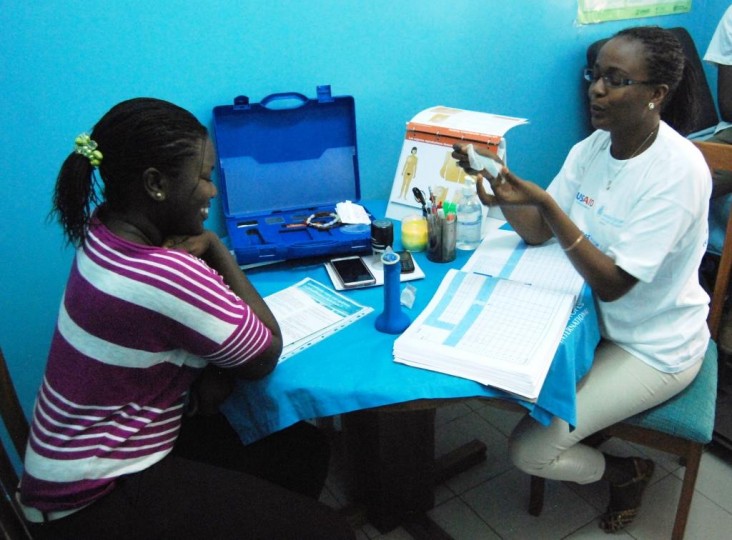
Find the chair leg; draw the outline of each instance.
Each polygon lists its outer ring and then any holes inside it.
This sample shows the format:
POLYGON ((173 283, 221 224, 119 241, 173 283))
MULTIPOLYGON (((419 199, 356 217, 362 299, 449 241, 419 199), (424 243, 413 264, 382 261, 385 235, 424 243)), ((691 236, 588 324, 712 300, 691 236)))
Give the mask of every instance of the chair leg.
POLYGON ((685 458, 685 471, 672 534, 672 540, 682 540, 684 535, 699 469, 703 446, 700 444, 693 444, 685 458))
POLYGON ((545 485, 545 479, 537 476, 530 476, 530 486, 529 515, 538 516, 541 514, 543 508, 545 485))

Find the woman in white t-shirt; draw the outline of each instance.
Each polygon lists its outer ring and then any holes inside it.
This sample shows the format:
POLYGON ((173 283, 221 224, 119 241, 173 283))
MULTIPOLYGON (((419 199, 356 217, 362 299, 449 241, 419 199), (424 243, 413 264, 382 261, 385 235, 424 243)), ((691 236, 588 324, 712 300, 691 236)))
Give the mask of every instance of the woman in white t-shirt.
MULTIPOLYGON (((535 476, 580 483, 609 480, 610 504, 598 523, 607 533, 620 530, 633 520, 654 467, 652 460, 611 456, 581 443, 587 436, 664 401, 683 390, 697 375, 709 340, 706 318, 709 298, 699 284, 697 270, 707 242, 707 209, 711 186, 710 172, 699 150, 661 119, 661 110, 680 130, 693 96, 682 48, 672 33, 657 27, 639 27, 620 31, 601 48, 595 65, 584 73, 589 85, 590 113, 595 132, 572 148, 561 170, 546 191, 535 184, 518 178, 505 167, 495 178, 485 170, 480 172, 490 183, 493 195, 479 182, 479 196, 484 204, 500 206, 507 220, 528 244, 540 244, 555 236, 576 268, 593 290, 599 313, 603 339, 597 349, 591 370, 577 387, 577 425, 575 430, 556 417, 547 428, 527 416, 516 426, 510 441, 510 454, 517 467, 535 476)), ((455 145, 454 157, 471 173, 465 145, 455 145)))

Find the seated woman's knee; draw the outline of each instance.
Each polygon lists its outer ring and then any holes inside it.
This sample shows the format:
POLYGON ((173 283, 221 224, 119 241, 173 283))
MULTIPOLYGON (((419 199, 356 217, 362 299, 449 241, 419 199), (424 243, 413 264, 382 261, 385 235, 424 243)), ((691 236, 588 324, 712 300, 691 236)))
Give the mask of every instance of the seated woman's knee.
POLYGON ((518 469, 528 474, 532 474, 536 475, 548 464, 541 461, 536 451, 537 449, 533 445, 525 444, 519 437, 511 437, 509 440, 509 455, 512 462, 518 469))

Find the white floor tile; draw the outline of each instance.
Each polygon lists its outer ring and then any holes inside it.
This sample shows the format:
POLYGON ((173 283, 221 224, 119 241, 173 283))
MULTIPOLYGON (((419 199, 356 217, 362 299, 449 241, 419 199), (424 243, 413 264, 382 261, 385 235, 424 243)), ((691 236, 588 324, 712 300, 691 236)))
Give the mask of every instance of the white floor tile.
POLYGON ((436 454, 440 456, 463 445, 475 439, 482 441, 486 446, 486 460, 468 470, 449 479, 445 483, 454 493, 459 494, 507 470, 512 466, 508 457, 505 437, 499 431, 486 421, 476 412, 471 413, 436 427, 436 454))
POLYGON ((504 539, 518 539, 561 538, 581 528, 593 519, 597 513, 595 509, 559 482, 547 484, 545 504, 541 515, 537 517, 529 515, 527 510, 529 489, 529 481, 526 475, 515 468, 463 494, 462 499, 493 529, 504 539))
POLYGON ((465 502, 458 498, 455 498, 444 504, 437 506, 427 515, 436 523, 448 534, 456 540, 473 540, 477 539, 486 540, 500 539, 501 537, 486 524, 465 502))
MULTIPOLYGON (((652 485, 647 489, 639 516, 627 529, 628 533, 638 540, 660 540, 670 538, 674 523, 681 485, 681 481, 673 475, 667 475, 664 479, 652 485)), ((696 493, 692 502, 685 538, 689 540, 698 539, 709 540, 722 539, 726 540, 731 537, 732 525, 732 515, 717 504, 701 494, 696 493)), ((732 475, 728 472, 728 477, 732 480, 732 475)))
MULTIPOLYGON (((721 506, 729 512, 732 512, 732 474, 730 473, 731 467, 729 462, 711 452, 705 452, 702 456, 701 462, 696 484, 696 490, 721 506)), ((685 468, 681 468, 673 474, 682 479, 685 468)), ((730 537, 732 537, 732 531, 730 531, 730 537)))
POLYGON ((504 436, 509 436, 520 419, 527 414, 527 411, 514 411, 488 404, 477 412, 492 425, 498 429, 504 436))
POLYGON ((435 425, 438 427, 444 424, 471 413, 473 410, 466 401, 459 401, 453 404, 440 407, 437 409, 436 414, 435 425))

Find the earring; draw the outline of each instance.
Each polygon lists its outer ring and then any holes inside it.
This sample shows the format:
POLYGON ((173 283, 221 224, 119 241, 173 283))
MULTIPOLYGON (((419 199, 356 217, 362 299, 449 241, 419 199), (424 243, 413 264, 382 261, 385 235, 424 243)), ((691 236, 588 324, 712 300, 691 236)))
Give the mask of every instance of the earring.
POLYGON ((161 192, 156 192, 156 194, 155 194, 158 199, 162 198, 162 196, 163 196, 161 192))
POLYGON ((653 102, 649 102, 648 105, 649 110, 653 110, 655 108, 655 104, 653 102))

